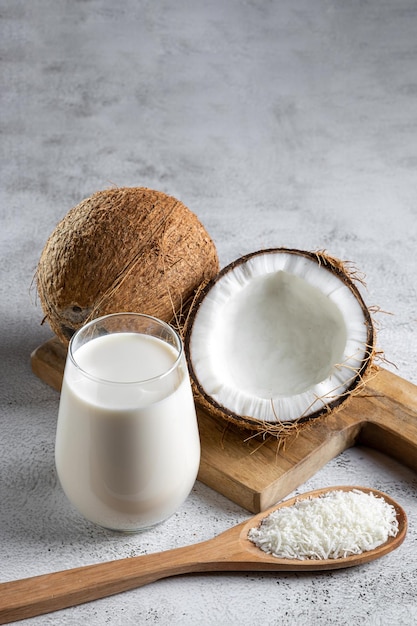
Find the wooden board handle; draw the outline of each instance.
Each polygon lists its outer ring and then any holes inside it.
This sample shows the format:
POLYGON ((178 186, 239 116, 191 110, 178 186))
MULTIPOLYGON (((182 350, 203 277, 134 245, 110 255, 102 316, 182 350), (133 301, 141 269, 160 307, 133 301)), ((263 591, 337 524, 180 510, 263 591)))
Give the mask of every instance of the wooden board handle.
POLYGON ((417 403, 416 386, 385 370, 380 369, 377 376, 370 383, 366 394, 361 400, 361 407, 367 417, 362 419, 361 426, 356 443, 374 448, 399 461, 403 464, 417 471, 417 403), (371 402, 371 410, 366 406, 371 402))

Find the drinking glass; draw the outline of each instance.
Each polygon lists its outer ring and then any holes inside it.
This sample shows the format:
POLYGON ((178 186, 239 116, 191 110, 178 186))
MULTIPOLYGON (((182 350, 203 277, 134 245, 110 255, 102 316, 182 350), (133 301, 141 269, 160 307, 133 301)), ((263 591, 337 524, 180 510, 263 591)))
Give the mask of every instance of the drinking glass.
POLYGON ((153 317, 137 313, 115 313, 91 321, 77 331, 69 342, 58 415, 55 451, 56 468, 61 485, 69 501, 90 521, 108 529, 129 532, 136 532, 153 526, 167 519, 179 508, 188 496, 196 479, 200 461, 200 443, 194 402, 181 338, 171 326, 153 317))

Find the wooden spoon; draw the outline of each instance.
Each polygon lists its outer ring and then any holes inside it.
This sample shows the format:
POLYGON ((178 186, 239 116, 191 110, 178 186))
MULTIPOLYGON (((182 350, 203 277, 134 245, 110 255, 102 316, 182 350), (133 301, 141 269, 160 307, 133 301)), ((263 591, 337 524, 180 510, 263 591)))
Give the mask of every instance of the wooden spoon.
POLYGON ((380 491, 359 487, 344 486, 317 490, 286 500, 209 540, 193 545, 147 555, 96 564, 0 584, 0 625, 77 605, 136 588, 163 578, 181 574, 204 572, 239 571, 305 571, 328 570, 355 566, 377 559, 398 547, 404 540, 407 530, 407 517, 402 507, 391 498, 380 491), (357 489, 384 498, 386 502, 395 508, 399 526, 398 534, 374 549, 344 558, 321 560, 282 559, 266 554, 247 538, 248 530, 259 525, 262 519, 278 508, 290 506, 298 500, 310 497, 316 497, 333 490, 348 490, 357 489))

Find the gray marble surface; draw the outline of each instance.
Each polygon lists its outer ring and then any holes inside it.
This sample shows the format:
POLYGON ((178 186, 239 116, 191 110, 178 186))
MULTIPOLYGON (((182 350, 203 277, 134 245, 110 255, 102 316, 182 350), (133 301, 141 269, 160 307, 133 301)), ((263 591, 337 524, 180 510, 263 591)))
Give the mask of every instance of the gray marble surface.
MULTIPOLYGON (((386 368, 417 384, 416 282, 417 258, 417 7, 415 0, 216 0, 212 1, 0 0, 1 183, 0 187, 1 253, 0 310, 0 581, 97 562, 158 551, 207 539, 247 517, 247 512, 199 482, 180 511, 157 529, 132 537, 114 535, 89 525, 70 507, 56 480, 53 450, 59 395, 31 374, 29 353, 51 335, 38 302, 33 277, 43 245, 58 221, 74 205, 97 190, 113 186, 148 186, 177 196, 197 214, 215 240, 222 266, 245 253, 268 246, 288 246, 311 250, 324 249, 338 258, 351 260, 366 276, 365 301, 378 308, 379 346, 387 360, 386 368)), ((166 580, 138 590, 23 622, 29 624, 100 624, 305 625, 410 625, 417 622, 417 474, 373 450, 357 447, 336 457, 298 490, 341 484, 362 484, 387 491, 405 506, 411 527, 403 547, 379 561, 357 569, 320 574, 205 574, 166 580)))

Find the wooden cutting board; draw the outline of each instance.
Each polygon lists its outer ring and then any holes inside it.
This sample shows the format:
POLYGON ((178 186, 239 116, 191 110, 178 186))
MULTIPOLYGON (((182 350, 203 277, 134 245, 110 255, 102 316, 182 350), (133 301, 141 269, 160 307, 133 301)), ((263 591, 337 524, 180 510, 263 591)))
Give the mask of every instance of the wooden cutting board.
MULTIPOLYGON (((365 445, 381 451, 417 471, 417 386, 380 367, 360 395, 352 398, 346 407, 333 414, 312 421, 303 426, 297 436, 286 442, 285 449, 278 449, 277 440, 272 437, 255 436, 221 420, 213 419, 197 406, 202 450, 199 480, 251 512, 259 513, 285 497, 314 474, 329 461, 346 449, 357 444, 365 445)), ((31 356, 32 370, 40 379, 59 391, 61 386, 67 350, 56 338, 52 338, 34 351, 31 356)))

